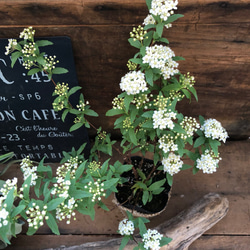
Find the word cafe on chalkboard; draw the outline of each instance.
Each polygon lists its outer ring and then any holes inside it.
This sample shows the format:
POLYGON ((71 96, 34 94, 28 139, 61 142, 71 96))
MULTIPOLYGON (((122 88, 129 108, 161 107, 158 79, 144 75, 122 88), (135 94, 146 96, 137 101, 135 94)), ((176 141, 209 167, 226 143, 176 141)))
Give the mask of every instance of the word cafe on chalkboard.
MULTIPOLYGON (((5 55, 5 48, 8 44, 8 39, 0 39, 0 114, 0 155, 9 152, 14 152, 16 160, 29 156, 31 160, 39 161, 45 158, 45 162, 60 162, 63 156, 62 151, 71 151, 72 147, 78 149, 83 143, 87 143, 84 154, 87 154, 89 149, 89 142, 86 128, 82 127, 76 131, 70 132, 68 131, 73 124, 73 117, 68 116, 64 122, 61 119, 61 114, 54 111, 52 107, 53 99, 52 94, 54 90, 54 86, 46 74, 40 72, 30 76, 22 65, 22 60, 20 57, 12 69, 11 66, 11 57, 5 55)), ((67 82, 70 88, 78 85, 72 49, 71 40, 67 37, 51 37, 46 39, 54 43, 52 45, 43 47, 45 53, 54 56, 59 60, 58 67, 63 67, 68 69, 68 73, 60 75, 53 76, 55 82, 67 82)), ((74 95, 71 101, 73 104, 78 102, 79 95, 74 95)))

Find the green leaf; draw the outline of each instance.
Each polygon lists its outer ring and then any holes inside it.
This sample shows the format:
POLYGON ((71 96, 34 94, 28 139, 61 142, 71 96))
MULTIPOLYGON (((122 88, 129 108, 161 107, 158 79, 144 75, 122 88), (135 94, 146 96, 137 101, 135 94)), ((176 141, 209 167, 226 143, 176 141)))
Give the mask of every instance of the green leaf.
POLYGON ((8 193, 6 198, 5 201, 6 206, 7 210, 10 210, 12 208, 14 200, 14 188, 12 188, 8 193))
POLYGON ((144 222, 143 218, 139 217, 138 220, 139 224, 139 228, 140 232, 139 232, 141 236, 142 238, 144 233, 145 234, 147 231, 147 229, 144 222))
POLYGON ((159 188, 163 186, 165 184, 166 180, 167 179, 165 179, 155 182, 149 186, 148 190, 150 191, 154 191, 154 190, 159 188))
POLYGON ((136 64, 141 64, 142 63, 142 59, 138 58, 132 58, 128 60, 136 64))
POLYGON ((135 38, 129 38, 128 40, 131 46, 135 47, 136 48, 140 49, 142 45, 140 42, 141 41, 135 40, 133 39, 135 38))
POLYGON ((168 173, 166 174, 167 176, 167 180, 169 185, 172 186, 173 182, 173 176, 168 173))
POLYGON ((161 37, 163 32, 164 24, 165 23, 158 23, 156 26, 156 31, 159 37, 161 37))
POLYGON ((20 206, 15 207, 11 213, 11 217, 14 217, 21 213, 25 208, 27 206, 23 205, 18 205, 20 206))
POLYGON ((124 113, 124 111, 120 109, 111 109, 106 112, 106 116, 112 116, 119 115, 124 113))
POLYGON ((18 58, 22 56, 22 53, 18 51, 14 52, 11 54, 11 67, 13 68, 18 58))
POLYGON ((171 58, 175 61, 184 61, 186 59, 183 57, 179 56, 175 56, 171 58))
POLYGON ((30 183, 31 181, 32 175, 30 175, 24 182, 22 186, 23 190, 23 196, 25 200, 29 200, 30 183))
POLYGON ((41 71, 39 68, 34 68, 30 70, 29 70, 27 74, 28 75, 30 76, 37 73, 41 71))
POLYGON ((46 40, 38 40, 37 42, 36 40, 36 45, 39 47, 45 47, 43 46, 53 45, 53 42, 46 40))
POLYGON ((85 198, 92 197, 92 194, 87 191, 78 190, 73 188, 69 190, 69 192, 70 196, 74 197, 76 199, 80 199, 85 198))
POLYGON ((201 125, 203 125, 205 121, 205 118, 203 116, 199 115, 199 121, 201 125))
POLYGON ((146 4, 149 10, 151 9, 151 4, 152 0, 146 0, 146 4))
POLYGON ((182 126, 176 123, 173 125, 175 125, 173 129, 173 131, 178 132, 176 133, 186 134, 186 132, 182 127, 182 126))
POLYGON ((119 247, 119 250, 125 249, 123 248, 126 246, 130 239, 130 236, 124 236, 122 239, 121 243, 119 247))
POLYGON ((169 42, 167 38, 162 37, 162 38, 159 39, 159 41, 164 43, 169 44, 169 42))
POLYGON ((64 68, 60 67, 58 67, 52 70, 52 74, 64 74, 68 72, 68 70, 64 68))
POLYGON ((198 98, 196 90, 194 87, 190 87, 189 89, 190 91, 194 96, 196 100, 197 102, 198 100, 198 98))
POLYGON ((117 184, 120 179, 121 178, 113 178, 109 180, 108 180, 102 183, 104 183, 104 189, 108 189, 112 186, 117 184))
POLYGON ((135 145, 137 145, 137 140, 135 132, 133 128, 130 128, 128 133, 129 135, 130 141, 135 145))
POLYGON ((160 241, 160 247, 161 247, 170 243, 172 240, 171 238, 163 237, 162 237, 160 241))
MULTIPOLYGON (((149 31, 144 37, 145 37, 143 41, 143 45, 146 47, 150 46, 151 42, 152 42, 153 34, 154 33, 153 30, 149 31)), ((150 25, 147 25, 147 29, 148 28, 150 25)), ((151 26, 155 27, 155 25, 151 25, 151 26)), ((146 27, 143 28, 146 30, 146 27)))
POLYGON ((146 80, 150 86, 153 86, 154 85, 153 78, 154 77, 153 70, 150 68, 145 70, 145 74, 146 80))
POLYGON ((146 178, 146 176, 141 169, 138 168, 137 170, 136 168, 137 172, 141 178, 143 182, 146 178))
POLYGON ((134 99, 134 95, 126 95, 124 99, 124 104, 126 112, 128 112, 131 101, 134 99))
POLYGON ((143 191, 142 201, 144 205, 146 204, 149 198, 149 193, 146 189, 145 191, 143 191))
POLYGON ((65 199, 66 198, 61 197, 59 198, 52 199, 49 203, 48 201, 47 207, 47 211, 51 211, 56 209, 65 199))
POLYGON ((70 127, 69 133, 70 132, 74 131, 78 129, 84 125, 83 123, 77 123, 73 125, 70 127))
POLYGON ((163 87, 162 91, 165 91, 163 92, 173 90, 177 91, 181 89, 181 84, 180 86, 179 82, 175 82, 177 83, 166 85, 168 86, 163 87))
POLYGON ((180 18, 184 16, 185 15, 179 14, 173 14, 175 15, 171 15, 170 18, 169 16, 166 22, 163 22, 167 24, 168 23, 174 22, 175 21, 180 18))
POLYGON ((211 147, 216 157, 217 155, 218 157, 218 148, 221 144, 218 140, 214 140, 210 138, 209 139, 209 144, 211 147))
POLYGON ((204 136, 202 136, 198 137, 195 141, 194 146, 196 148, 204 144, 206 139, 204 136))
POLYGON ((185 89, 180 90, 183 92, 187 99, 188 98, 190 101, 191 99, 191 95, 189 91, 185 89))
POLYGON ((86 115, 96 117, 98 117, 98 113, 97 113, 93 110, 92 109, 88 109, 84 112, 85 114, 86 115))
POLYGON ((144 123, 142 124, 142 128, 149 128, 147 129, 153 128, 153 122, 150 118, 150 120, 148 120, 144 123))
POLYGON ((86 164, 87 161, 85 161, 81 163, 78 167, 75 173, 75 179, 78 180, 82 174, 85 168, 86 164))
POLYGON ((98 204, 102 209, 106 211, 110 211, 108 207, 102 202, 99 202, 98 204))
POLYGON ((73 94, 82 88, 80 86, 76 86, 72 88, 71 88, 68 93, 68 97, 69 96, 73 94))
POLYGON ((58 226, 54 217, 51 213, 47 213, 48 218, 49 217, 47 221, 46 219, 46 222, 47 224, 54 234, 59 235, 60 235, 59 228, 58 230, 58 226))
POLYGON ((36 59, 39 64, 44 65, 45 65, 46 61, 42 55, 41 55, 36 58, 38 59, 36 59))
POLYGON ((145 26, 144 25, 144 30, 153 29, 157 26, 154 24, 149 24, 145 26))
POLYGON ((62 114, 61 118, 64 123, 66 117, 69 112, 69 110, 67 109, 65 109, 62 114))

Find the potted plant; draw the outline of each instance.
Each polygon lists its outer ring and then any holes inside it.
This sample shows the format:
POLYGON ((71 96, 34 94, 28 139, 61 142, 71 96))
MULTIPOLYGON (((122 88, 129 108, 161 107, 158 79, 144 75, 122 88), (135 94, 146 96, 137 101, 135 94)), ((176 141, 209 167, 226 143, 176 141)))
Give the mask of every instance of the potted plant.
MULTIPOLYGON (((195 80, 189 73, 183 75, 178 69, 178 62, 185 59, 175 55, 163 33, 165 28, 170 28, 172 23, 183 15, 173 13, 177 8, 178 1, 166 0, 145 0, 150 13, 145 19, 143 24, 133 29, 128 40, 131 46, 135 47, 138 51, 128 62, 128 73, 121 78, 120 87, 122 91, 112 102, 112 107, 105 115, 116 117, 114 128, 120 130, 122 139, 119 146, 111 139, 111 135, 89 122, 87 116, 98 116, 81 93, 78 104, 74 108, 68 98, 81 88, 79 86, 69 89, 66 83, 56 83, 53 79, 53 75, 67 73, 66 69, 56 67, 56 59, 40 51, 43 46, 51 45, 50 41, 42 40, 34 41, 34 35, 35 31, 30 27, 24 30, 20 35, 21 40, 10 39, 5 53, 11 54, 12 66, 19 57, 23 57, 23 64, 29 75, 42 71, 47 74, 55 86, 53 107, 55 111, 62 112, 62 121, 69 113, 76 116, 70 132, 83 126, 95 128, 97 133, 88 160, 82 153, 84 146, 71 152, 64 152, 64 158, 57 169, 56 176, 53 176, 51 167, 45 165, 42 160, 37 167, 28 157, 21 162, 21 169, 24 174, 24 183, 19 191, 13 182, 3 191, 7 194, 2 201, 2 207, 6 207, 10 215, 14 199, 18 198, 19 202, 14 215, 23 217, 29 224, 28 234, 33 234, 45 221, 54 233, 59 234, 57 222, 65 219, 68 224, 74 216, 76 211, 94 218, 96 203, 104 209, 108 210, 101 198, 116 193, 117 200, 131 210, 127 212, 127 218, 120 222, 118 231, 123 235, 121 250, 133 236, 134 230, 138 227, 142 240, 138 245, 137 249, 157 249, 171 240, 154 231, 146 228, 145 223, 150 220, 142 217, 134 217, 133 213, 137 206, 147 214, 160 212, 158 210, 148 211, 148 204, 155 203, 155 197, 163 195, 168 199, 173 180, 173 175, 182 170, 193 168, 193 174, 200 170, 206 173, 212 173, 216 171, 220 158, 218 148, 222 142, 226 141, 228 134, 219 121, 211 119, 188 117, 176 110, 177 103, 185 98, 191 99, 192 94, 197 101, 198 99, 194 86, 195 80), (108 160, 100 162, 100 152, 112 156, 112 150, 117 150, 121 156, 121 160, 111 165, 108 160), (193 166, 186 164, 184 159, 190 159, 194 162, 193 166), (32 187, 37 198, 28 196, 32 187), (149 151, 153 159, 147 160, 145 156, 149 151), (139 152, 143 155, 139 158, 131 156, 139 152), (128 194, 123 196, 119 192, 128 194)), ((5 242, 9 243, 5 236, 6 232, 2 228, 0 232, 5 242)), ((10 223, 15 218, 9 217, 10 223)))

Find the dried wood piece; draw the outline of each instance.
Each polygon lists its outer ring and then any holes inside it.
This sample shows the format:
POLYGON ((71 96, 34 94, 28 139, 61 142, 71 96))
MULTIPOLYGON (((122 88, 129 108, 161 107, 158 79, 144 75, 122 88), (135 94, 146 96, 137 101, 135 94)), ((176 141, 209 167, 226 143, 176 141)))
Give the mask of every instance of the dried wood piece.
MULTIPOLYGON (((185 250, 189 247, 192 242, 198 238, 205 232, 212 227, 226 215, 228 211, 229 205, 227 198, 223 197, 218 194, 214 193, 209 193, 199 200, 189 208, 183 211, 173 218, 163 223, 155 228, 161 233, 168 237, 170 237, 173 239, 169 244, 161 249, 174 250, 185 250)), ((121 241, 121 238, 104 241, 86 243, 78 246, 65 247, 61 247, 52 249, 46 249, 49 250, 94 250, 92 249, 113 250, 118 249, 121 241)), ((128 246, 124 249, 129 250, 135 246, 134 242, 130 242, 128 246)))

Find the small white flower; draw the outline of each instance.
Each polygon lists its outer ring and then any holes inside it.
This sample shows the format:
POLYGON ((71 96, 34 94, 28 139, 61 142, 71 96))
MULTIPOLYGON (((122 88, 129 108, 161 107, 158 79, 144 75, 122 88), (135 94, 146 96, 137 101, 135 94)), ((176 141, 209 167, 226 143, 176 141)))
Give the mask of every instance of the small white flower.
POLYGON ((118 230, 121 235, 129 235, 133 234, 134 230, 135 230, 133 222, 128 220, 129 219, 124 219, 119 223, 118 230))
POLYGON ((1 219, 5 220, 9 214, 9 212, 4 208, 3 207, 0 211, 0 219, 1 219))
POLYGON ((173 138, 170 137, 172 136, 163 135, 163 137, 159 139, 159 148, 163 150, 164 153, 168 153, 170 151, 177 151, 178 149, 178 145, 174 142, 173 138))
POLYGON ((169 113, 166 109, 162 109, 164 110, 154 111, 153 116, 153 126, 156 130, 156 128, 165 129, 168 127, 169 129, 173 129, 174 128, 174 124, 172 120, 176 118, 176 113, 169 111, 169 113))
POLYGON ((128 95, 134 95, 139 93, 148 90, 146 81, 145 80, 145 74, 140 71, 131 71, 121 78, 120 86, 121 90, 126 91, 128 95))
POLYGON ((146 249, 159 250, 160 248, 160 241, 163 236, 164 235, 160 234, 157 230, 154 230, 148 229, 146 233, 142 235, 144 236, 143 237, 142 241, 144 242, 144 246, 146 249))
POLYGON ((197 162, 197 166, 196 167, 201 170, 205 173, 210 174, 216 172, 218 164, 221 159, 220 157, 216 157, 212 151, 206 150, 204 155, 203 153, 200 158, 195 162, 197 162))
POLYGON ((161 19, 165 21, 169 18, 168 17, 174 13, 173 10, 177 10, 178 0, 152 0, 151 4, 151 8, 149 12, 154 15, 159 16, 160 16, 161 19))
POLYGON ((224 128, 222 126, 220 122, 215 119, 211 119, 211 118, 207 120, 206 120, 202 126, 201 125, 201 130, 204 131, 205 136, 208 138, 217 139, 224 142, 225 144, 227 137, 228 139, 228 134, 224 128))
POLYGON ((168 156, 168 158, 163 158, 162 162, 164 169, 164 171, 170 174, 171 175, 178 173, 182 167, 183 163, 183 161, 181 160, 179 155, 175 155, 174 153, 170 152, 168 156))

